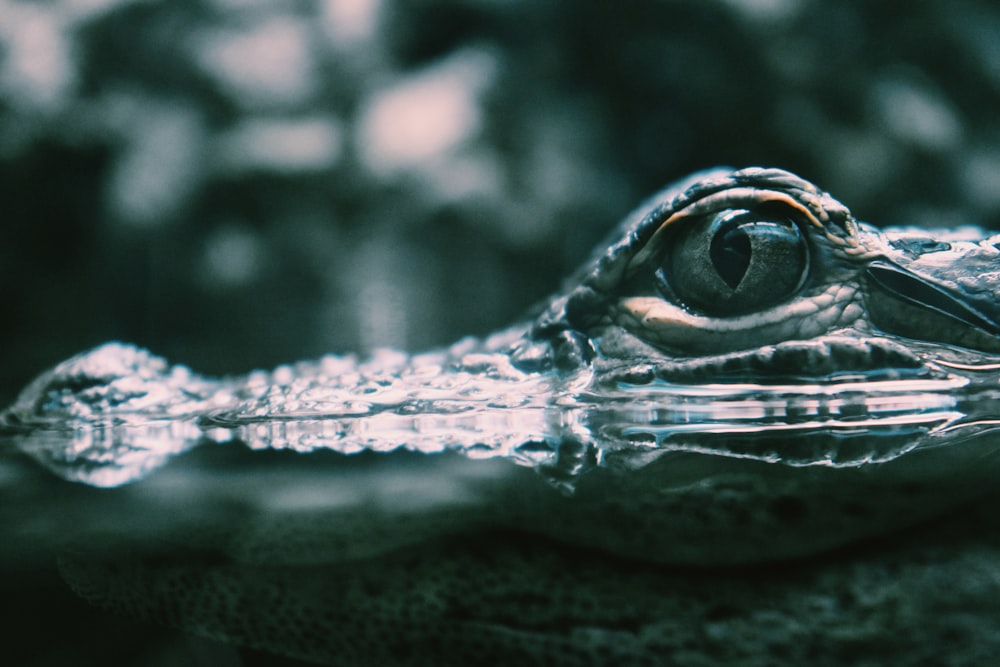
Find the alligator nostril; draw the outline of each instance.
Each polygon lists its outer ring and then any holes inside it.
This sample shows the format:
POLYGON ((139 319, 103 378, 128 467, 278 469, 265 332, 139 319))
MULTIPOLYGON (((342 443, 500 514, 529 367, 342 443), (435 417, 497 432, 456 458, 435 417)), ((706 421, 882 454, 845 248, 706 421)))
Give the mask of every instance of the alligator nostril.
POLYGON ((903 237, 890 240, 890 244, 893 248, 903 251, 912 257, 916 257, 925 254, 948 251, 952 249, 951 244, 928 237, 907 238, 903 237))

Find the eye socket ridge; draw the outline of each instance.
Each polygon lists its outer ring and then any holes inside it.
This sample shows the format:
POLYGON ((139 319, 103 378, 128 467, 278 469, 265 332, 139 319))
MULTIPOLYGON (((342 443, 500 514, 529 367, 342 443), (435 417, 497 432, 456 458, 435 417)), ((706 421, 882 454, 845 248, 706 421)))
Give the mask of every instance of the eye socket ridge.
POLYGON ((666 248, 656 272, 657 283, 663 296, 690 310, 704 315, 720 317, 742 315, 780 303, 796 293, 805 282, 809 267, 809 250, 807 238, 801 224, 785 205, 727 209, 679 221, 675 230, 666 240, 666 248))

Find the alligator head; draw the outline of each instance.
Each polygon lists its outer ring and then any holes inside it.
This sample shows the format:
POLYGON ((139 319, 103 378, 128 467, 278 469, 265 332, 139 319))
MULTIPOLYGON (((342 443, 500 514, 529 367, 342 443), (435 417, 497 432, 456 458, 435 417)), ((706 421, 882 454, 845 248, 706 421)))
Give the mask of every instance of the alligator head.
POLYGON ((608 245, 534 323, 530 339, 547 341, 553 351, 546 358, 559 368, 588 368, 593 375, 578 398, 604 406, 593 412, 588 433, 601 432, 604 452, 611 451, 608 441, 624 438, 637 447, 646 442, 657 451, 708 450, 796 465, 852 466, 893 459, 912 449, 956 442, 992 429, 997 405, 993 402, 1000 347, 1000 310, 996 296, 1000 281, 1000 238, 970 227, 962 230, 878 229, 857 221, 846 207, 802 178, 774 169, 705 172, 658 194, 626 221, 608 245))
POLYGON ((735 562, 789 557, 820 550, 942 511, 991 484, 1000 377, 1000 252, 997 238, 975 231, 879 230, 858 222, 846 207, 810 183, 785 171, 753 168, 704 172, 660 192, 626 219, 592 260, 528 323, 424 355, 383 352, 366 362, 339 356, 224 380, 203 378, 130 346, 113 343, 71 359, 38 378, 3 416, 2 426, 26 451, 65 477, 104 487, 134 481, 197 442, 239 440, 257 449, 330 450, 346 453, 408 449, 428 456, 453 449, 482 467, 486 458, 500 463, 492 482, 477 481, 474 521, 513 526, 631 556, 670 562, 735 562), (510 462, 539 471, 550 486, 514 470, 510 462))
MULTIPOLYGON (((690 570, 678 573, 663 564, 730 565, 800 557, 917 522, 995 488, 1000 367, 999 240, 975 229, 955 231, 877 230, 856 221, 846 207, 787 171, 747 169, 703 173, 663 191, 628 218, 593 259, 526 324, 429 354, 379 353, 366 362, 339 356, 223 380, 202 377, 131 346, 112 343, 64 362, 35 380, 2 416, 0 427, 19 448, 78 485, 38 495, 29 511, 44 515, 62 550, 62 574, 80 594, 105 607, 230 641, 330 664, 408 664, 417 655, 439 665, 499 660, 558 664, 661 663, 665 655, 718 654, 711 628, 749 608, 746 633, 770 633, 776 612, 789 619, 831 603, 857 627, 869 627, 868 601, 853 609, 844 590, 894 600, 937 567, 935 557, 918 556, 913 567, 874 556, 875 578, 858 582, 858 570, 808 561, 790 576, 785 567, 762 583, 690 570), (139 484, 131 484, 195 444, 235 440, 250 446, 235 463, 183 467, 211 447, 201 447, 139 484), (48 497, 73 499, 75 512, 43 512, 48 497), (274 465, 277 448, 316 453, 274 465), (765 597, 771 605, 758 619, 751 611, 765 597)), ((914 594, 902 602, 917 633, 952 608, 914 594)), ((991 592, 974 569, 963 590, 991 592)))

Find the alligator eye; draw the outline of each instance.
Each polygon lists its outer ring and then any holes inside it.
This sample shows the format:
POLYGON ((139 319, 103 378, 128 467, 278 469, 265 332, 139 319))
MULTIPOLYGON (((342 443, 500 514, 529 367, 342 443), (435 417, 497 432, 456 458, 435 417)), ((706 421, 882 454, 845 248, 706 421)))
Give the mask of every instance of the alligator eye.
POLYGON ((807 243, 798 225, 789 218, 758 211, 739 209, 706 216, 684 226, 673 239, 657 275, 666 296, 680 300, 685 306, 711 316, 727 316, 744 314, 785 300, 801 286, 808 267, 807 243))

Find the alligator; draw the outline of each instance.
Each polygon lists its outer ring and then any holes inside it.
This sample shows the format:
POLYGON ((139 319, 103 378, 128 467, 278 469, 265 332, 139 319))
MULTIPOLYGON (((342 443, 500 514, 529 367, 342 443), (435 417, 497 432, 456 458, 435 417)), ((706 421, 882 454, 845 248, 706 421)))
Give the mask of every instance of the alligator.
POLYGON ((928 521, 993 491, 1000 425, 1000 237, 972 227, 954 230, 876 229, 812 183, 781 169, 747 168, 703 171, 660 191, 628 216, 585 265, 523 324, 426 354, 380 351, 367 360, 338 355, 232 378, 207 378, 131 345, 110 343, 61 363, 32 382, 0 417, 4 439, 63 478, 130 500, 129 509, 95 500, 145 538, 106 525, 78 527, 61 556, 62 572, 76 591, 98 604, 230 641, 329 664, 459 664, 501 658, 522 664, 669 664, 685 654, 726 658, 704 628, 729 622, 748 595, 769 594, 731 573, 808 560, 928 521), (226 442, 247 445, 246 476, 209 463, 226 442), (688 635, 680 618, 697 607, 698 630, 688 635))

